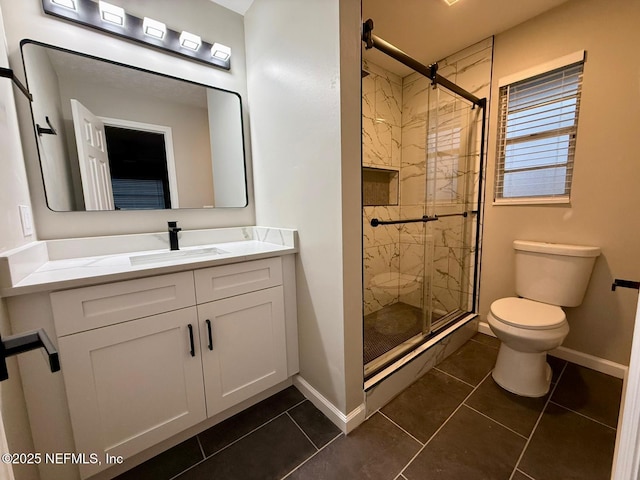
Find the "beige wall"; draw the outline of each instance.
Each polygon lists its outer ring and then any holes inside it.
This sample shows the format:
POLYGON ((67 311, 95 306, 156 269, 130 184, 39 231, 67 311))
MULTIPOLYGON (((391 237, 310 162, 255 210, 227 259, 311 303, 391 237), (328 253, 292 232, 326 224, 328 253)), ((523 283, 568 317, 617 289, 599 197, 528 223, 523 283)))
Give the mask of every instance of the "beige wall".
POLYGON ((636 0, 571 0, 561 6, 495 37, 493 88, 495 93, 500 78, 578 50, 587 50, 579 121, 571 206, 492 206, 496 143, 497 94, 492 101, 490 122, 484 235, 480 292, 480 312, 485 318, 492 300, 514 294, 513 279, 514 256, 511 245, 514 239, 522 239, 601 246, 603 254, 598 258, 585 300, 580 307, 566 309, 571 331, 564 343, 567 348, 628 365, 637 292, 623 289, 612 292, 610 287, 614 278, 640 280, 640 226, 638 222, 640 201, 640 166, 637 141, 640 130, 640 27, 640 2, 636 0))

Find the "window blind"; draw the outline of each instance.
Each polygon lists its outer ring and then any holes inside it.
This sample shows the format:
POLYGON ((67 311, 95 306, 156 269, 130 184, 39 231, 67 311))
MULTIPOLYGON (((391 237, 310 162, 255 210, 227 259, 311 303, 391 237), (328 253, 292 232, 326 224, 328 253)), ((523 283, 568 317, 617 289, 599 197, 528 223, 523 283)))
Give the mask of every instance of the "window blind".
POLYGON ((501 87, 499 94, 498 142, 495 199, 544 198, 569 198, 571 187, 582 81, 583 61, 501 87))
POLYGON ((133 209, 137 210, 146 209, 165 209, 165 204, 162 180, 150 179, 126 179, 112 178, 112 187, 115 205, 119 210, 129 210, 133 209))

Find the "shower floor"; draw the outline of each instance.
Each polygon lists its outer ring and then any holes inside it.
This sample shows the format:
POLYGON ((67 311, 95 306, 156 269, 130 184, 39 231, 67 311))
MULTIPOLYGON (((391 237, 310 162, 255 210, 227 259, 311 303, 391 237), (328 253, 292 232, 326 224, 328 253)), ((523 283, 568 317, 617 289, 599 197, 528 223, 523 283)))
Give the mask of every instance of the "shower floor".
POLYGON ((383 308, 364 317, 364 365, 390 351, 399 345, 422 332, 422 309, 400 302, 383 308))

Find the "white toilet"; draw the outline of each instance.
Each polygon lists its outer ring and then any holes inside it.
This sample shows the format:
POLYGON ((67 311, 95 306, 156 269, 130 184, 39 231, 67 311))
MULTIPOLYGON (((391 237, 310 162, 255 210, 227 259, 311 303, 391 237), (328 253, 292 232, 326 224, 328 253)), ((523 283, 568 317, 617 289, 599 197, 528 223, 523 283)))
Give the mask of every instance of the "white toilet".
POLYGON ((522 298, 510 297, 497 300, 492 303, 487 319, 491 330, 502 341, 492 377, 501 387, 515 394, 530 397, 540 397, 548 393, 552 372, 546 361, 546 353, 562 344, 569 331, 569 326, 561 306, 574 307, 581 304, 597 257, 600 253, 600 247, 546 243, 516 240, 513 244, 515 251, 515 292, 522 298))

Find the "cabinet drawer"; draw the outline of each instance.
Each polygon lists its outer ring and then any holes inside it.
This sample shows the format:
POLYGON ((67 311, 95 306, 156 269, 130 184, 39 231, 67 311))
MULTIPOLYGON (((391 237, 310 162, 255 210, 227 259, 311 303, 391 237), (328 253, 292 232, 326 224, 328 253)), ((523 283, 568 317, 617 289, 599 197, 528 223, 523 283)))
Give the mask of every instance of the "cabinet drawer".
POLYGON ((198 304, 204 303, 271 287, 282 285, 282 265, 280 257, 266 259, 209 268, 195 271, 196 298, 198 304))
POLYGON ((57 335, 62 336, 177 309, 195 304, 195 298, 192 271, 133 280, 57 292, 50 295, 57 335))

